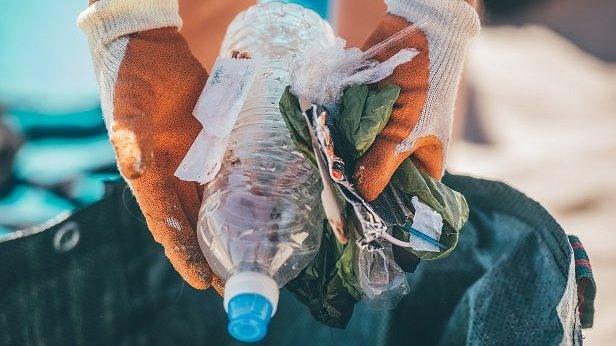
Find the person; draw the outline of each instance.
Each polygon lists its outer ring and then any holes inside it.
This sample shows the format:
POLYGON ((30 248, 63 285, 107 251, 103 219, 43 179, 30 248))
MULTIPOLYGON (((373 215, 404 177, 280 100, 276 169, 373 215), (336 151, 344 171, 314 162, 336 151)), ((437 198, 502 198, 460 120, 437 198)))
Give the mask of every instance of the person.
MULTIPOLYGON (((146 230, 150 229, 179 273, 195 288, 222 287, 202 258, 193 234, 200 195, 199 186, 177 180, 172 174, 199 128, 190 114, 206 78, 204 49, 217 50, 215 38, 185 33, 192 24, 187 21, 179 35, 176 28, 180 23, 175 0, 101 0, 93 3, 80 18, 80 24, 88 35, 101 88, 103 112, 122 172, 130 188, 124 182, 108 183, 102 201, 38 228, 0 238, 0 292, 0 344, 66 344, 92 342, 103 344, 235 344, 223 330, 225 315, 215 291, 189 290, 146 230)), ((394 310, 377 311, 360 302, 345 329, 332 328, 316 321, 298 299, 283 288, 280 305, 265 344, 365 345, 438 344, 569 344, 581 342, 580 326, 592 325, 594 289, 589 263, 579 240, 567 236, 545 209, 521 193, 501 183, 445 173, 443 183, 466 196, 471 215, 463 229, 456 250, 443 260, 422 262, 414 273, 406 275, 411 289, 394 310)), ((477 18, 471 7, 461 0, 387 0, 390 14, 385 15, 366 46, 408 23, 409 7, 416 13, 428 12, 434 24, 401 44, 422 50, 419 59, 399 68, 390 78, 400 80, 403 93, 387 131, 380 136, 381 142, 404 141, 414 132, 418 145, 407 153, 426 171, 438 172, 446 153, 446 142, 439 152, 439 138, 445 138, 451 114, 438 112, 440 116, 429 120, 434 100, 442 102, 446 111, 454 95, 437 81, 455 89, 465 45, 474 30, 450 32, 466 17, 477 18), (414 120, 439 123, 444 127, 429 140, 421 140, 430 131, 415 125, 414 120), (457 42, 456 48, 443 49, 457 42)), ((374 155, 386 169, 396 164, 385 150, 374 155)), ((364 195, 378 192, 379 186, 364 181, 364 195)), ((188 1, 180 2, 180 13, 186 17, 200 12, 187 10, 188 1)), ((237 2, 218 2, 224 8, 237 2)), ((205 1, 201 4, 214 6, 214 1, 205 1)))
MULTIPOLYGON (((136 1, 96 0, 80 15, 78 23, 88 38, 101 91, 101 102, 106 126, 117 157, 118 167, 134 193, 155 239, 163 245, 167 256, 175 268, 192 287, 203 289, 211 285, 221 292, 224 283, 211 272, 197 243, 195 230, 200 202, 200 187, 194 183, 179 180, 172 175, 202 127, 191 114, 208 76, 207 72, 191 52, 185 40, 178 31, 181 21, 176 0, 136 1)), ((359 191, 368 201, 376 198, 400 163, 411 155, 419 166, 435 178, 440 179, 443 174, 455 98, 467 45, 479 29, 479 19, 472 0, 387 0, 388 12, 363 47, 368 48, 412 24, 429 23, 426 27, 410 36, 401 43, 377 56, 377 61, 386 59, 402 48, 409 47, 419 49, 418 57, 397 68, 385 82, 400 85, 401 92, 390 120, 369 150, 360 160, 354 176, 359 191)))

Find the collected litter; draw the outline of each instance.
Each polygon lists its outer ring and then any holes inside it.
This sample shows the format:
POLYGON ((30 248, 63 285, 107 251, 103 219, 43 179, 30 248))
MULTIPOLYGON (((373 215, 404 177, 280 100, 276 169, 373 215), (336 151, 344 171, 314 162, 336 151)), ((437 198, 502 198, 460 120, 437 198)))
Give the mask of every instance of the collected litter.
POLYGON ((350 175, 358 158, 367 150, 387 122, 400 91, 399 86, 375 84, 391 74, 397 66, 411 60, 418 51, 404 48, 387 61, 380 63, 371 59, 382 49, 389 48, 422 25, 411 26, 366 52, 344 48, 344 41, 334 37, 331 27, 315 13, 298 5, 274 2, 255 5, 238 15, 229 28, 221 52, 230 58, 219 58, 193 113, 205 127, 175 174, 182 179, 206 183, 197 230, 200 245, 212 269, 225 281, 224 305, 229 319, 228 332, 240 341, 259 341, 265 337, 270 320, 277 310, 279 287, 285 285, 303 302, 309 306, 315 318, 328 325, 344 327, 352 314, 354 304, 363 299, 378 309, 393 308, 410 289, 404 272, 413 271, 421 259, 436 259, 446 255, 455 247, 460 230, 468 218, 468 207, 463 196, 417 168, 410 158, 401 164, 384 192, 370 204, 355 191, 350 175))

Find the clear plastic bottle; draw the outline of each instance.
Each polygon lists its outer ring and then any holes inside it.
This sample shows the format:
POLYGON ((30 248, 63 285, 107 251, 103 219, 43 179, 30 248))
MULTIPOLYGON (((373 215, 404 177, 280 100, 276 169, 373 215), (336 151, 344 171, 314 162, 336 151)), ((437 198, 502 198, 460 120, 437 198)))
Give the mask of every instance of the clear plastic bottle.
POLYGON ((228 148, 219 173, 206 187, 197 229, 200 246, 214 272, 225 280, 224 306, 229 318, 228 332, 240 341, 259 341, 266 335, 268 322, 277 309, 279 288, 295 277, 316 255, 321 241, 320 184, 317 172, 295 147, 277 105, 285 88, 289 83, 289 63, 298 52, 315 43, 327 44, 334 39, 332 28, 314 12, 298 5, 279 2, 262 2, 239 14, 229 26, 221 51, 221 56, 230 56, 232 51, 246 52, 263 63, 230 136, 228 148))

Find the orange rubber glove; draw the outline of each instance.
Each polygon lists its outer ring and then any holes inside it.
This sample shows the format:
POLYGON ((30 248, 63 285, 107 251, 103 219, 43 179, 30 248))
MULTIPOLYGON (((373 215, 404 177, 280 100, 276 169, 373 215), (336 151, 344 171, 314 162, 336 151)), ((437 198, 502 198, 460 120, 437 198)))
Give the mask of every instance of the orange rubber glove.
POLYGON ((193 56, 178 29, 181 24, 176 0, 101 0, 93 3, 79 16, 78 23, 88 37, 100 88, 103 113, 110 138, 116 153, 119 169, 135 195, 155 240, 163 245, 166 254, 175 268, 190 285, 203 290, 212 284, 218 291, 222 290, 223 284, 211 271, 197 243, 195 227, 201 202, 201 190, 197 184, 178 180, 173 174, 202 127, 192 115, 192 111, 209 75, 193 56))
POLYGON ((420 53, 408 63, 398 66, 392 75, 381 83, 394 83, 402 88, 389 121, 370 148, 358 162, 354 176, 358 191, 368 200, 372 201, 381 193, 400 164, 411 155, 416 164, 436 179, 440 179, 444 171, 447 147, 449 142, 454 103, 468 43, 479 29, 479 19, 477 13, 469 3, 474 4, 474 0, 386 0, 388 11, 381 23, 365 44, 366 49, 386 39, 411 24, 418 24, 422 29, 409 36, 402 42, 377 56, 377 60, 384 61, 403 48, 416 48, 420 53))

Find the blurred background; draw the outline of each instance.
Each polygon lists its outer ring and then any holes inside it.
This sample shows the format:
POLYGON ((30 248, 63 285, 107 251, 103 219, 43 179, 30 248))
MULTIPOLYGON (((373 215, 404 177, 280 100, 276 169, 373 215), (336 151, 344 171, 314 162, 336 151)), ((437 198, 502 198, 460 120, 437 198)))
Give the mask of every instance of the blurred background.
MULTIPOLYGON (((459 96, 448 167, 453 173, 466 174, 507 182, 543 204, 556 218, 568 233, 580 236, 590 256, 598 286, 594 327, 583 332, 590 345, 611 345, 616 337, 616 243, 612 237, 616 222, 616 115, 616 1, 610 0, 485 0, 480 9, 484 27, 470 49, 459 96)), ((98 101, 97 87, 85 38, 75 26, 76 16, 86 7, 86 1, 0 0, 0 192, 0 236, 35 226, 88 205, 100 199, 103 193, 103 181, 117 177, 113 152, 107 139, 98 101)), ((198 59, 207 67, 212 66, 227 25, 235 14, 255 1, 179 0, 184 24, 182 31, 198 59)), ((350 45, 358 47, 376 26, 385 8, 381 0, 299 1, 327 16, 350 45)))
POLYGON ((589 255, 597 284, 595 323, 592 329, 583 330, 588 345, 612 345, 616 337, 616 244, 613 237, 616 233, 616 181, 613 173, 616 167, 616 1, 599 0, 509 1, 499 0, 485 2, 484 11, 486 24, 469 51, 464 85, 458 109, 463 115, 457 118, 456 137, 449 153, 449 168, 453 173, 468 174, 507 182, 539 202, 553 215, 567 233, 579 235, 589 255))

